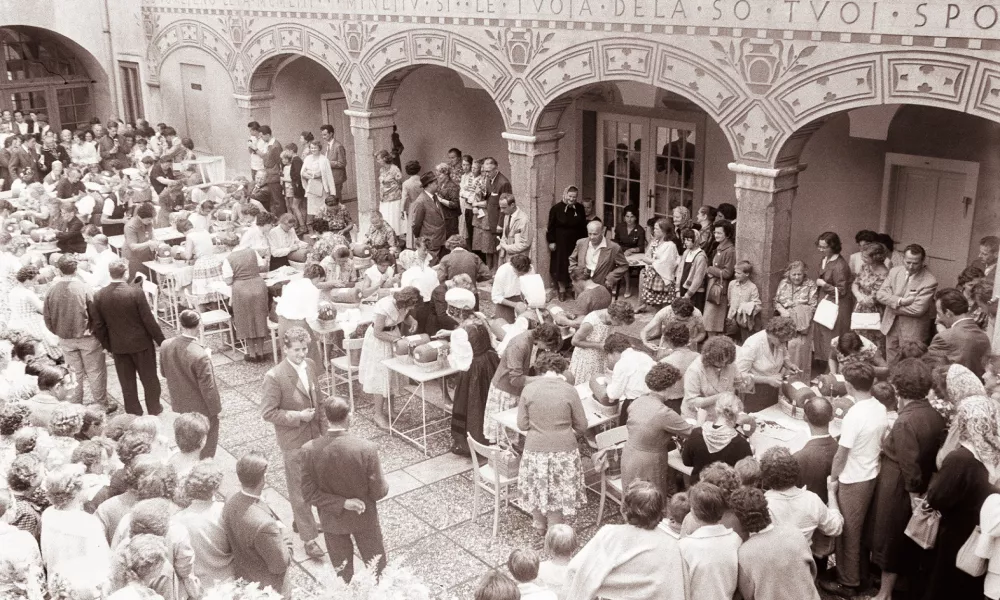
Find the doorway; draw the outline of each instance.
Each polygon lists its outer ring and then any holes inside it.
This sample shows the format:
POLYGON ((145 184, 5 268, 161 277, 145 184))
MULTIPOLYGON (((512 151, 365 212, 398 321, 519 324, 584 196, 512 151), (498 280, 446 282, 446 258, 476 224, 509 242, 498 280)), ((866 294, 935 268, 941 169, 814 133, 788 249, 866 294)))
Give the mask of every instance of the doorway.
POLYGON ((354 142, 349 117, 343 112, 349 108, 344 93, 321 94, 323 123, 329 124, 334 127, 335 137, 345 147, 347 170, 347 179, 340 193, 342 199, 346 201, 356 199, 356 183, 353 171, 354 164, 354 142))
POLYGON ((897 249, 901 250, 908 244, 920 244, 927 252, 928 266, 942 286, 951 285, 966 266, 971 238, 979 171, 979 164, 974 162, 939 159, 901 154, 887 153, 883 189, 881 225, 883 230, 892 235, 897 249))
POLYGON ((192 139, 196 150, 203 152, 209 152, 206 142, 212 138, 212 120, 209 114, 211 104, 207 96, 205 88, 206 80, 206 67, 201 65, 181 63, 182 93, 186 129, 185 134, 192 139))
POLYGON ((703 161, 698 153, 696 123, 611 113, 599 113, 597 120, 597 197, 599 204, 597 212, 609 229, 613 229, 624 220, 624 210, 629 207, 638 210, 640 224, 644 226, 648 219, 655 217, 669 218, 674 207, 683 206, 693 213, 700 202, 703 161))

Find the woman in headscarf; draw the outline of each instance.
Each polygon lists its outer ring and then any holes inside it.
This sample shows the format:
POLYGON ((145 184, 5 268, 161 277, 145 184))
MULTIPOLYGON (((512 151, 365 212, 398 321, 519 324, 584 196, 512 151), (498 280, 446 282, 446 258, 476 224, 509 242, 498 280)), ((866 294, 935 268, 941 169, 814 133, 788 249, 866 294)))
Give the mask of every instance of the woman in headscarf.
POLYGON ((996 484, 1000 481, 1000 408, 995 401, 984 396, 972 396, 962 401, 955 418, 958 424, 959 447, 946 457, 939 472, 927 492, 925 500, 928 505, 942 514, 935 546, 935 557, 923 598, 927 600, 939 598, 981 598, 984 594, 984 577, 973 577, 956 567, 956 560, 959 550, 980 523, 980 511, 987 497, 997 492, 996 484))
MULTIPOLYGON (((948 367, 945 379, 946 399, 956 410, 966 398, 987 395, 984 385, 972 371, 960 364, 953 364, 948 367)), ((952 419, 947 436, 937 455, 936 463, 940 470, 945 459, 951 452, 959 447, 959 423, 957 419, 952 419)))
POLYGON ((474 313, 476 298, 474 293, 460 287, 454 287, 445 293, 449 316, 460 324, 451 332, 449 362, 452 367, 460 370, 456 384, 451 424, 453 439, 453 449, 458 454, 468 453, 466 434, 472 434, 475 439, 482 441, 484 415, 490 384, 499 364, 499 358, 493 347, 490 331, 481 313, 474 313))
POLYGON ((681 453, 683 464, 692 467, 691 477, 693 483, 698 482, 703 468, 713 462, 720 461, 732 466, 741 459, 752 455, 752 450, 747 439, 736 430, 737 418, 743 410, 743 403, 734 393, 721 393, 715 407, 717 417, 714 422, 694 429, 683 445, 681 453))

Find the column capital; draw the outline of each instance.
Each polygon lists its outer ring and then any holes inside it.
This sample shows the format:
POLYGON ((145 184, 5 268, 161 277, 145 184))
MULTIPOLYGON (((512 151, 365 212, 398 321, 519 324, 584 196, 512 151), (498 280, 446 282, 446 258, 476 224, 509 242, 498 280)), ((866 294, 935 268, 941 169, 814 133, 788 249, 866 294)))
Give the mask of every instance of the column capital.
POLYGON ((392 108, 377 108, 369 110, 345 110, 344 114, 350 118, 351 127, 354 128, 370 130, 377 129, 390 128, 395 123, 394 118, 397 111, 392 108))
POLYGON ((558 142, 564 136, 564 132, 559 131, 534 135, 527 135, 505 131, 501 133, 502 137, 507 140, 509 153, 513 154, 529 156, 538 156, 548 154, 553 154, 558 152, 558 142))
POLYGON ((238 108, 246 110, 253 110, 261 108, 268 107, 275 96, 271 93, 256 93, 252 94, 232 94, 235 100, 238 108))
POLYGON ((799 164, 787 167, 777 168, 760 167, 734 162, 728 164, 728 168, 736 175, 734 188, 769 193, 774 193, 796 188, 798 174, 806 169, 807 165, 799 164))

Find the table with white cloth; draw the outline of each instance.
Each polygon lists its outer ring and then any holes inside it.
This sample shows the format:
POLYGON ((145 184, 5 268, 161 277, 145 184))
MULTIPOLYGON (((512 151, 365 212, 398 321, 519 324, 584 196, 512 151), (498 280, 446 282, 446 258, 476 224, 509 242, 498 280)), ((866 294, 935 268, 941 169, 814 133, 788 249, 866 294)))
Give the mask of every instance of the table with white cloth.
POLYGON ((393 357, 382 362, 390 371, 387 384, 387 409, 390 427, 390 431, 420 448, 428 456, 427 436, 450 430, 451 411, 446 407, 441 407, 446 415, 428 422, 427 409, 426 384, 440 380, 445 403, 449 401, 445 378, 461 371, 448 365, 429 372, 397 357, 393 357), (396 373, 416 382, 416 386, 399 408, 398 413, 393 417, 392 373, 396 373), (419 398, 420 404, 420 424, 404 429, 399 429, 398 424, 400 419, 414 401, 419 398))
MULTIPOLYGON (((149 269, 153 283, 159 286, 168 300, 168 304, 162 314, 156 314, 158 318, 170 327, 178 328, 179 316, 183 304, 180 290, 192 283, 194 266, 186 261, 175 261, 163 263, 153 260, 142 263, 149 269)), ((225 297, 231 296, 231 286, 222 282, 216 282, 211 290, 225 297)), ((217 255, 224 261, 230 252, 222 252, 217 255)))
MULTIPOLYGON (((174 227, 162 227, 153 229, 153 239, 163 243, 180 242, 185 239, 185 235, 181 233, 174 227)), ((108 238, 109 245, 114 251, 120 255, 125 242, 124 235, 115 235, 108 238)))

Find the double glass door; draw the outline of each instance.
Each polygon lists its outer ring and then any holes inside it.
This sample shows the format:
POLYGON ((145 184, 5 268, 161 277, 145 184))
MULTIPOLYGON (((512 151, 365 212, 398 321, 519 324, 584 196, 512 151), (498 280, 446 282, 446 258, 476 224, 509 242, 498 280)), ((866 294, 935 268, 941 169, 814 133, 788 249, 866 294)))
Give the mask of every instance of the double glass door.
POLYGON ((626 209, 630 207, 637 213, 640 226, 644 226, 648 219, 655 217, 670 218, 674 207, 685 206, 693 213, 696 204, 700 204, 701 158, 697 150, 696 125, 692 123, 626 115, 599 113, 597 127, 597 195, 600 205, 597 212, 607 227, 613 230, 619 223, 623 223, 626 209))

